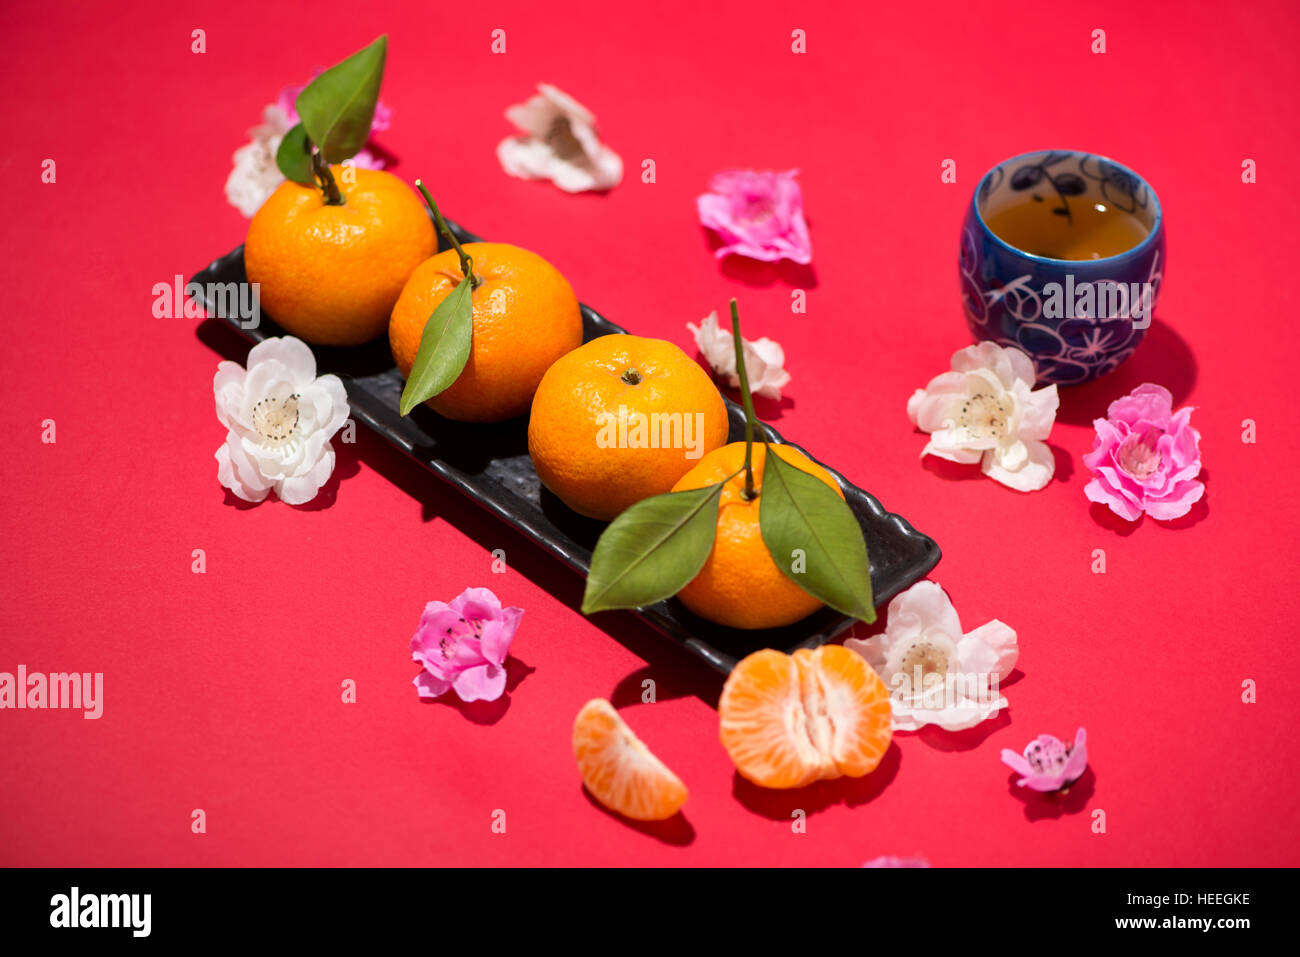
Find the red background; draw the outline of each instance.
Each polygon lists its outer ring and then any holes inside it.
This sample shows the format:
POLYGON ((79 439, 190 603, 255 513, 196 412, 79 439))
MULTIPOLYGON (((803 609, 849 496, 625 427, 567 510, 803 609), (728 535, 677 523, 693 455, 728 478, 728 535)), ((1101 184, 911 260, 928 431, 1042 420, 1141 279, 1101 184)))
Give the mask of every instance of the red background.
POLYGON ((923 854, 935 864, 1298 864, 1296 694, 1295 308, 1297 15, 1295 4, 904 4, 893 10, 768 3, 534 4, 316 4, 228 3, 188 11, 175 4, 6 3, 0 21, 7 132, 0 154, 5 202, 0 607, 0 671, 103 671, 104 718, 65 711, 0 711, 0 862, 7 864, 856 864, 880 854, 923 854), (247 222, 223 198, 231 155, 280 89, 384 33, 391 35, 383 97, 396 112, 382 143, 399 156, 398 175, 429 180, 447 212, 480 234, 538 250, 569 276, 581 297, 633 331, 691 344, 684 326, 739 296, 748 334, 782 341, 794 382, 769 420, 940 541, 945 557, 931 576, 949 591, 968 629, 994 616, 1018 629, 1023 652, 1007 715, 968 733, 901 735, 878 773, 796 792, 764 792, 738 779, 717 740, 718 676, 627 614, 579 615, 580 578, 365 432, 344 446, 322 508, 237 507, 216 482, 212 373, 234 340, 151 314, 153 284, 192 272, 241 242, 247 222), (1064 393, 1056 431, 1057 481, 1023 496, 965 470, 922 463, 904 402, 968 342, 955 280, 960 219, 979 176, 999 159, 1044 146, 1081 147, 1118 158, 1154 184, 1165 210, 1170 261, 1156 325, 1135 358, 1109 379, 1064 393), (1123 526, 1083 498, 1092 417, 1143 380, 1168 385, 1202 434, 1208 497, 1185 521, 1123 526), (492 707, 418 702, 407 644, 424 603, 481 583, 525 610, 508 699, 492 707), (815 285, 799 271, 718 265, 698 224, 693 201, 716 169, 799 167, 814 244, 815 285), (506 108, 544 79, 588 104, 628 171, 609 196, 578 196, 504 176, 494 157, 506 108), (606 696, 692 790, 682 820, 636 829, 598 808, 582 791, 569 747, 570 721, 586 699, 606 696), (1064 738, 1087 726, 1093 771, 1062 805, 1022 800, 997 754, 1047 730, 1064 738), (809 287, 807 315, 790 314, 791 288, 809 287), (510 573, 490 574, 492 549, 506 549, 510 573), (492 29, 507 30, 507 54, 490 54, 492 29), (1241 183, 1242 159, 1258 162, 1258 184, 1241 183), (793 28, 807 30, 807 54, 790 52, 793 28), (657 682, 658 703, 640 703, 642 679, 657 682), (1258 682, 1258 704, 1241 703, 1242 680, 1258 682), (57 183, 40 182, 42 159, 57 160, 57 183), (340 703, 340 682, 357 681, 357 703, 340 703), (1106 30, 1107 53, 1090 53, 1092 29, 1106 30), (192 809, 205 809, 207 834, 191 834, 192 809), (643 158, 656 160, 657 183, 639 181, 643 158), (945 158, 957 161, 957 185, 939 180, 945 158), (190 572, 194 548, 206 550, 207 574, 190 572), (41 443, 42 420, 57 421, 57 443, 41 443), (1258 443, 1241 442, 1244 418, 1257 421, 1258 443), (1091 573, 1095 548, 1107 550, 1107 574, 1091 573), (194 28, 206 30, 207 53, 190 52, 194 28), (807 833, 792 833, 792 810, 807 812, 807 833), (491 831, 494 810, 507 811, 506 834, 491 831))

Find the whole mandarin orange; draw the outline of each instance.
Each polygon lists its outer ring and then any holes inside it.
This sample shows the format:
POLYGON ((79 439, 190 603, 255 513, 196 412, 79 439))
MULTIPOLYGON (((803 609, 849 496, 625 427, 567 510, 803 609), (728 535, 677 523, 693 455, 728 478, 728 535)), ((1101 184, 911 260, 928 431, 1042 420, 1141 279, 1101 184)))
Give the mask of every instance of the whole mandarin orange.
POLYGON ((546 373, 534 397, 528 429, 528 449, 541 482, 572 509, 586 516, 608 521, 633 504, 649 496, 665 493, 703 456, 725 443, 729 419, 721 395, 708 374, 678 346, 663 340, 616 334, 594 339, 555 362, 546 373))
MULTIPOLYGON (((550 364, 582 344, 582 320, 576 296, 566 278, 540 255, 512 245, 495 243, 467 243, 462 248, 472 259, 472 270, 482 281, 472 293, 473 310, 471 355, 456 382, 426 403, 447 418, 472 422, 495 422, 525 414, 550 364)), ((417 356, 424 328, 435 308, 464 280, 456 250, 448 249, 424 261, 413 271, 393 309, 389 327, 390 346, 401 375, 408 376, 417 356)))
POLYGON ((248 281, 259 284, 260 305, 284 330, 313 344, 347 346, 368 341, 383 333, 395 301, 413 270, 437 249, 433 224, 416 194, 394 175, 376 170, 333 168, 333 174, 344 200, 342 205, 326 205, 321 189, 288 181, 279 186, 253 217, 245 241, 244 258, 248 281))
MULTIPOLYGON (((781 627, 796 622, 824 606, 822 602, 805 591, 776 565, 762 538, 759 520, 764 465, 768 447, 756 440, 752 451, 755 497, 747 501, 744 496, 745 477, 743 471, 727 481, 720 498, 716 537, 712 552, 698 575, 676 596, 693 612, 713 622, 741 629, 781 627)), ((745 442, 734 442, 708 454, 673 486, 673 491, 703 488, 721 482, 744 467, 745 442)), ((769 447, 785 462, 821 480, 843 498, 839 485, 829 473, 797 450, 778 443, 769 447)))

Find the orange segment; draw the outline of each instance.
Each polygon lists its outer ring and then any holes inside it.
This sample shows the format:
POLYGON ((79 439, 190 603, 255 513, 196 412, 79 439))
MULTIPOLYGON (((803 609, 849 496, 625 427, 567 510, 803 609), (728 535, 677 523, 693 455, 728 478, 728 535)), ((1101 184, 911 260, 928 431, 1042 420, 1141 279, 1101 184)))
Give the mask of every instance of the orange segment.
POLYGON ((580 710, 573 726, 573 749, 585 786, 603 805, 631 819, 645 821, 664 820, 676 814, 687 800, 688 792, 683 782, 641 742, 606 699, 592 699, 580 710))
POLYGON ((862 657, 836 644, 811 650, 801 649, 791 656, 768 648, 754 653, 739 662, 725 683, 719 705, 720 739, 743 778, 768 788, 796 788, 821 780, 843 776, 860 777, 875 769, 887 750, 892 736, 891 706, 885 685, 862 657))

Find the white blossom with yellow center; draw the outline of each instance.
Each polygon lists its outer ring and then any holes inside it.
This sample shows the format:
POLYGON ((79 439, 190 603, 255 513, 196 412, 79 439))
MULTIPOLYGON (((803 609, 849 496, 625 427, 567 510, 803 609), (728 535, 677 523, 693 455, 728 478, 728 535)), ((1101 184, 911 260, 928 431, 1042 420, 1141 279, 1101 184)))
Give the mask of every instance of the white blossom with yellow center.
POLYGON ((1054 475, 1054 458, 1046 442, 1054 423, 1059 400, 1055 384, 1036 390, 1034 364, 1022 351, 985 341, 954 353, 951 371, 935 377, 924 389, 918 389, 908 401, 907 412, 914 425, 931 436, 921 455, 929 454, 960 463, 979 463, 984 474, 1018 491, 1034 491, 1045 487, 1054 475))
POLYGON ((296 506, 312 500, 332 474, 336 458, 330 439, 347 421, 349 409, 343 384, 335 375, 316 376, 316 362, 309 346, 294 337, 268 338, 250 349, 246 369, 231 361, 220 362, 213 383, 218 418, 228 431, 225 443, 215 452, 220 483, 245 502, 261 502, 273 488, 280 500, 296 506))

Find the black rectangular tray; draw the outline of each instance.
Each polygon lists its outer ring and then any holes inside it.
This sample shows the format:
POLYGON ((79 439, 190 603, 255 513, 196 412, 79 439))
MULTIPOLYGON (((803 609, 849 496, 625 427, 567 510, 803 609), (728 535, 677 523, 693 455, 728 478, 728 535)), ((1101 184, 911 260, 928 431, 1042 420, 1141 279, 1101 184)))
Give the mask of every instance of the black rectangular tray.
MULTIPOLYGON (((528 454, 525 418, 487 426, 452 422, 422 405, 405 418, 399 414, 399 399, 405 382, 393 363, 386 337, 354 348, 314 347, 319 373, 336 373, 346 386, 352 416, 443 480, 520 531, 584 576, 604 523, 577 515, 541 485, 528 454)), ((674 597, 633 612, 723 673, 728 673, 741 657, 766 646, 786 651, 828 643, 851 627, 854 620, 827 607, 788 627, 747 632, 714 624, 693 614, 674 597)), ((931 570, 942 557, 937 543, 897 515, 886 511, 877 499, 819 461, 837 479, 865 534, 875 601, 878 607, 931 570)), ((229 297, 214 296, 211 284, 247 283, 242 245, 207 266, 190 280, 203 290, 201 301, 209 316, 224 321, 251 343, 285 334, 265 312, 255 328, 243 328, 237 314, 226 314, 229 297)), ((603 335, 627 332, 583 304, 584 342, 603 335)), ((730 419, 730 441, 744 439, 743 407, 724 397, 730 419)), ((461 243, 482 241, 453 222, 449 225, 461 243)), ((773 427, 760 425, 769 443, 786 441, 773 427)))

